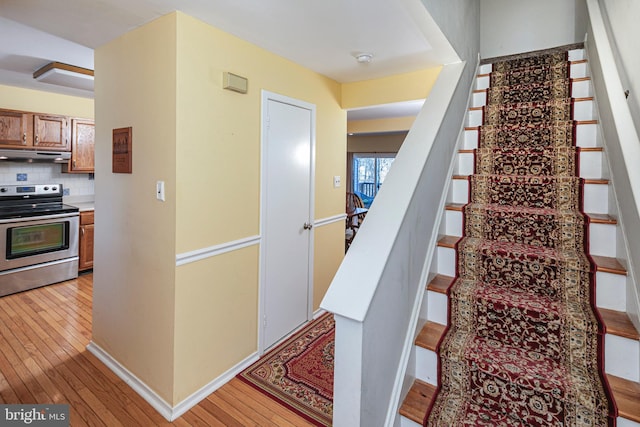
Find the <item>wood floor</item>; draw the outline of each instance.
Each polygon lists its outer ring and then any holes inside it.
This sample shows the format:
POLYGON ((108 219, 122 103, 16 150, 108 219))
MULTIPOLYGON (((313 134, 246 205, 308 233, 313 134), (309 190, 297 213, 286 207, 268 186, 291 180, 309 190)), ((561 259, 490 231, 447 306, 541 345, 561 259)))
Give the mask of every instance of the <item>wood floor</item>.
POLYGON ((189 426, 313 426, 302 418, 237 379, 231 381, 209 396, 173 423, 169 423, 128 386, 85 349, 91 337, 92 274, 88 273, 73 280, 0 298, 0 403, 70 403, 71 426, 162 426, 166 425, 189 426))

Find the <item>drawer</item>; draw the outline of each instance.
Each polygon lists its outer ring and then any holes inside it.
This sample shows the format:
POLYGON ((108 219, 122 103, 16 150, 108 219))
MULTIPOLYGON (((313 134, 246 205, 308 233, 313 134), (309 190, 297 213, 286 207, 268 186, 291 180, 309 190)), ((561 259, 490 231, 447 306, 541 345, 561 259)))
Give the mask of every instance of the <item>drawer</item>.
POLYGON ((93 224, 94 222, 94 211, 82 211, 84 212, 80 212, 80 225, 84 225, 93 224))

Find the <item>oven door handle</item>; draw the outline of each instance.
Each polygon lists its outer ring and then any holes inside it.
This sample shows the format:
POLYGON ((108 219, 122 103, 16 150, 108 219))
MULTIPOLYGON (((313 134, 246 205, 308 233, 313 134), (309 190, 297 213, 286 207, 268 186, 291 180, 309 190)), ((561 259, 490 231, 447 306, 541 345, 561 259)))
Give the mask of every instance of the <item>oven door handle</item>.
POLYGON ((79 216, 79 212, 74 212, 72 213, 68 213, 47 215, 43 215, 23 217, 3 219, 0 219, 0 224, 17 223, 32 221, 36 221, 53 219, 70 218, 79 216))

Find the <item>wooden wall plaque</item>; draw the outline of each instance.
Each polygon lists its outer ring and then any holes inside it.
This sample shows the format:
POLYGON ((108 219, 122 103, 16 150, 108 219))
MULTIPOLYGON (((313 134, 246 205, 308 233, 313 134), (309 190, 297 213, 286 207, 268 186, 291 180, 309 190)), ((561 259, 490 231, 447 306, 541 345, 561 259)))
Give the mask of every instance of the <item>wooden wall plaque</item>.
POLYGON ((112 165, 112 173, 132 173, 132 127, 113 129, 112 165))

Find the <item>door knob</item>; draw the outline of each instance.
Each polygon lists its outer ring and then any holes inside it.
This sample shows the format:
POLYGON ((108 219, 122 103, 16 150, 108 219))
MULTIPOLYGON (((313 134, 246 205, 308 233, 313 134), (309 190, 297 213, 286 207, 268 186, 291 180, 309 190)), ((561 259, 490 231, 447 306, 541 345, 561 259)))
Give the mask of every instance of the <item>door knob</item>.
POLYGON ((307 230, 308 230, 312 229, 313 225, 309 223, 305 222, 303 226, 304 229, 307 230))

